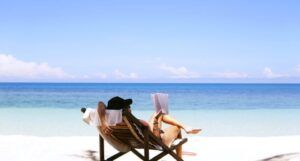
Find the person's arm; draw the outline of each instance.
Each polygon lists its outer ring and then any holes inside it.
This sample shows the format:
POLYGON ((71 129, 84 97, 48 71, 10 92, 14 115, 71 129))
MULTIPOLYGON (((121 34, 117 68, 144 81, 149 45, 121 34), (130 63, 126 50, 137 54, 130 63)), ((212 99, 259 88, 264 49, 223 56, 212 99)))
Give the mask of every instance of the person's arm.
POLYGON ((108 135, 110 135, 112 131, 112 130, 108 125, 106 121, 105 113, 106 115, 105 104, 102 102, 100 102, 99 101, 97 110, 101 124, 101 127, 100 127, 102 131, 103 132, 108 135))

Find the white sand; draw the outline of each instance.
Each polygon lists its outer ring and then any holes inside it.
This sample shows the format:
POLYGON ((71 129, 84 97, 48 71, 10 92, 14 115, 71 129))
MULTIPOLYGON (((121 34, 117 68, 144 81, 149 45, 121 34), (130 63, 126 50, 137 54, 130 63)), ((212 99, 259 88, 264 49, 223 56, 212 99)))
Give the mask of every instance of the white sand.
MULTIPOLYGON (((188 142, 184 146, 184 151, 193 152, 198 154, 195 156, 189 156, 185 155, 184 159, 188 161, 252 161, 275 157, 271 159, 267 161, 288 161, 286 160, 295 161, 300 161, 300 136, 284 136, 280 137, 190 137, 188 142), (282 156, 278 156, 276 155, 286 154, 282 156)), ((0 160, 7 161, 91 161, 96 158, 98 161, 98 137, 45 137, 23 136, 0 136, 0 160)), ((140 160, 131 153, 122 156, 119 160, 121 161, 136 160, 140 160)), ((106 144, 106 148, 105 150, 107 157, 108 156, 116 152, 113 148, 106 144)), ((170 157, 166 157, 161 160, 174 160, 170 157)))

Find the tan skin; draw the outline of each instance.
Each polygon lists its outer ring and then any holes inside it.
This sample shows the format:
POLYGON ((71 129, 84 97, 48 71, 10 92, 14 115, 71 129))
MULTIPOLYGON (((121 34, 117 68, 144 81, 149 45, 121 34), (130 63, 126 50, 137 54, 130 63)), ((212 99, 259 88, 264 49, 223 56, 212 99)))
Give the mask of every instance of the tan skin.
MULTIPOLYGON (((149 127, 152 132, 157 136, 162 138, 163 142, 168 145, 172 142, 177 138, 182 138, 181 134, 180 129, 182 129, 187 132, 186 133, 191 134, 195 134, 199 133, 202 129, 193 129, 189 131, 187 131, 187 128, 181 123, 169 115, 157 113, 154 113, 151 118, 149 122, 149 127), (160 135, 160 130, 163 122, 172 126, 168 127, 165 131, 164 129, 164 135, 160 135)), ((105 119, 105 111, 106 107, 104 103, 103 102, 99 102, 98 104, 97 111, 99 115, 101 123, 100 129, 107 135, 110 135, 112 132, 112 130, 107 123, 105 119)), ((176 150, 177 155, 182 158, 182 146, 179 146, 176 150)), ((145 124, 145 121, 141 120, 142 123, 145 124)))
POLYGON ((106 107, 104 103, 103 102, 99 102, 98 104, 97 111, 100 118, 101 123, 101 127, 100 127, 101 129, 106 135, 110 135, 112 132, 112 130, 107 123, 105 119, 105 107, 106 107))

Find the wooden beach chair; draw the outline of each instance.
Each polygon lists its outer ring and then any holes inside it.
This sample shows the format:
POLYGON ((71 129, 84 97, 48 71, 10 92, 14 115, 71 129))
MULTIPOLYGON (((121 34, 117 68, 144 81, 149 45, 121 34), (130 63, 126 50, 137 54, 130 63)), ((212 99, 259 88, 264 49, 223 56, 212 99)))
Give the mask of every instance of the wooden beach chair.
MULTIPOLYGON (((125 123, 124 125, 112 126, 111 127, 113 130, 112 137, 121 142, 122 142, 130 147, 130 151, 132 152, 143 161, 156 161, 165 156, 169 154, 177 161, 184 161, 173 152, 177 147, 187 142, 187 138, 181 139, 179 143, 170 147, 166 145, 157 137, 149 130, 149 127, 144 125, 135 117, 127 110, 123 110, 123 119, 125 123), (150 159, 149 150, 159 150, 160 153, 150 159), (135 149, 143 149, 144 153, 143 155, 135 149)), ((128 152, 119 152, 109 158, 105 159, 104 154, 105 149, 104 148, 104 139, 99 135, 100 146, 99 147, 100 161, 110 161, 114 160, 127 153, 128 152)))

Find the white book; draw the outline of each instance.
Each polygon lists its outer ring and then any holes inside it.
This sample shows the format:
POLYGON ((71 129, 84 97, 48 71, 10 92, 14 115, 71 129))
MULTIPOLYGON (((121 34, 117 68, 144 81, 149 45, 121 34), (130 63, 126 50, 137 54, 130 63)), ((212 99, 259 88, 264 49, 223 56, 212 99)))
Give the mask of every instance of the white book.
POLYGON ((153 93, 155 94, 151 94, 151 96, 154 108, 157 114, 158 113, 161 111, 163 114, 167 114, 169 113, 168 110, 168 94, 162 93, 153 93))

